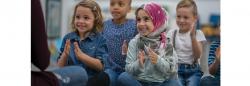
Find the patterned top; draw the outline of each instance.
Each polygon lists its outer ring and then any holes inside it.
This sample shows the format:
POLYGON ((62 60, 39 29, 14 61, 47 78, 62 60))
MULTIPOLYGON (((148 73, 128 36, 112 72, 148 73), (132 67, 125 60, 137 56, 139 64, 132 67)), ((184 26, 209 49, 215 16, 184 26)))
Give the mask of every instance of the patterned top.
POLYGON ((136 27, 136 23, 135 20, 129 19, 124 23, 122 24, 115 24, 111 19, 104 22, 104 26, 103 35, 105 39, 106 37, 108 47, 109 55, 108 61, 112 69, 117 72, 121 72, 119 73, 126 71, 124 70, 125 66, 125 62, 126 56, 124 55, 122 55, 122 45, 124 40, 128 41, 126 42, 128 43, 137 33, 136 27))

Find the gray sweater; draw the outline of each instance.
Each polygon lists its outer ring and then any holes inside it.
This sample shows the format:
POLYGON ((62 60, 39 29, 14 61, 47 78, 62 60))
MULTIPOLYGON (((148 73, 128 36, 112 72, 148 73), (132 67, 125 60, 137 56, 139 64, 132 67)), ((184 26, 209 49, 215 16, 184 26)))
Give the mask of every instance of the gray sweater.
MULTIPOLYGON (((157 62, 156 64, 152 64, 149 57, 146 54, 145 57, 144 68, 141 67, 139 62, 138 55, 139 50, 138 47, 137 42, 139 38, 138 34, 137 36, 130 41, 129 44, 126 60, 126 63, 125 70, 135 78, 140 81, 149 82, 163 82, 168 79, 172 77, 177 77, 177 57, 173 48, 171 40, 167 40, 166 44, 167 52, 161 53, 158 56, 157 62)), ((172 37, 168 37, 167 35, 167 39, 169 39, 172 37)), ((159 48, 163 50, 165 49, 161 48, 159 48)))

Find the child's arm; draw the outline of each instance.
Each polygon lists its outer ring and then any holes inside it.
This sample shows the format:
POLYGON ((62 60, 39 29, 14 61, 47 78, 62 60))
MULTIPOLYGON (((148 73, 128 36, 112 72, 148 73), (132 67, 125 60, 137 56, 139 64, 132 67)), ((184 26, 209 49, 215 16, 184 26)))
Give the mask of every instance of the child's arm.
POLYGON ((192 43, 192 49, 194 57, 194 61, 196 62, 201 56, 202 49, 202 45, 201 42, 198 42, 195 37, 191 37, 192 43))
POLYGON ((136 42, 133 38, 129 43, 128 52, 127 50, 126 64, 125 68, 126 72, 130 73, 130 74, 134 75, 141 74, 139 73, 143 72, 144 68, 143 70, 143 65, 141 65, 139 59, 137 58, 137 54, 136 47, 137 49, 136 42))
POLYGON ((194 26, 193 26, 191 30, 191 35, 190 33, 192 45, 192 49, 194 57, 194 63, 198 61, 197 60, 201 57, 202 48, 202 45, 200 41, 199 43, 197 39, 196 38, 197 33, 196 35, 196 30, 194 26))
POLYGON ((219 46, 216 50, 215 55, 215 59, 213 63, 209 66, 209 70, 210 74, 215 75, 219 67, 220 63, 220 48, 219 46))

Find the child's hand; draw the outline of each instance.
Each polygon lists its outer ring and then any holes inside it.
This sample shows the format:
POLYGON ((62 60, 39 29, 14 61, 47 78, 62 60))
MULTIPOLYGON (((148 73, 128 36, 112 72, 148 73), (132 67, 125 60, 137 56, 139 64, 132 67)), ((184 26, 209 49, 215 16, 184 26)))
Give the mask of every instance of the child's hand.
POLYGON ((216 58, 216 61, 220 62, 220 58, 221 56, 220 52, 220 48, 219 46, 216 50, 215 54, 216 58))
POLYGON ((77 58, 79 59, 80 57, 83 53, 79 47, 77 42, 74 42, 74 51, 77 58))
POLYGON ((145 52, 141 50, 140 49, 138 56, 139 62, 141 67, 143 67, 143 65, 145 61, 145 52))
POLYGON ((70 48, 70 40, 68 39, 67 38, 66 42, 63 53, 67 58, 69 56, 70 48))
POLYGON ((122 55, 126 55, 128 50, 128 44, 126 40, 123 41, 122 50, 122 55))
POLYGON ((158 60, 157 56, 158 57, 156 53, 150 48, 148 49, 149 53, 149 56, 152 64, 156 64, 157 62, 157 58, 158 60))
POLYGON ((191 32, 190 33, 191 37, 194 37, 195 39, 196 35, 196 26, 195 28, 196 24, 195 26, 196 23, 192 23, 194 24, 191 26, 191 32))

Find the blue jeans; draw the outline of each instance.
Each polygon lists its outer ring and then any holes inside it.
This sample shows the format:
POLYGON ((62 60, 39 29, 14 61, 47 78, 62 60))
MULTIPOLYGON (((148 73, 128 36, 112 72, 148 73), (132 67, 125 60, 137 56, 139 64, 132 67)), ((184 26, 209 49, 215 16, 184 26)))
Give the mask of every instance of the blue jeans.
POLYGON ((209 76, 202 78, 200 84, 200 86, 220 86, 220 80, 217 80, 216 78, 209 76))
POLYGON ((180 84, 177 79, 170 79, 163 82, 162 83, 158 82, 144 82, 137 80, 132 76, 126 72, 122 72, 124 73, 121 73, 117 80, 117 85, 122 86, 180 86, 180 84))
POLYGON ((88 76, 85 70, 86 69, 81 68, 83 67, 77 66, 65 66, 65 67, 58 69, 52 71, 58 79, 60 86, 86 86, 86 84, 88 80, 88 76))
POLYGON ((104 72, 108 74, 110 81, 110 86, 118 86, 116 84, 118 76, 122 73, 120 73, 116 72, 111 69, 106 69, 104 72))
POLYGON ((191 64, 193 65, 185 64, 178 64, 178 77, 183 86, 199 86, 200 84, 201 75, 202 75, 200 70, 200 66, 197 64, 191 64))

